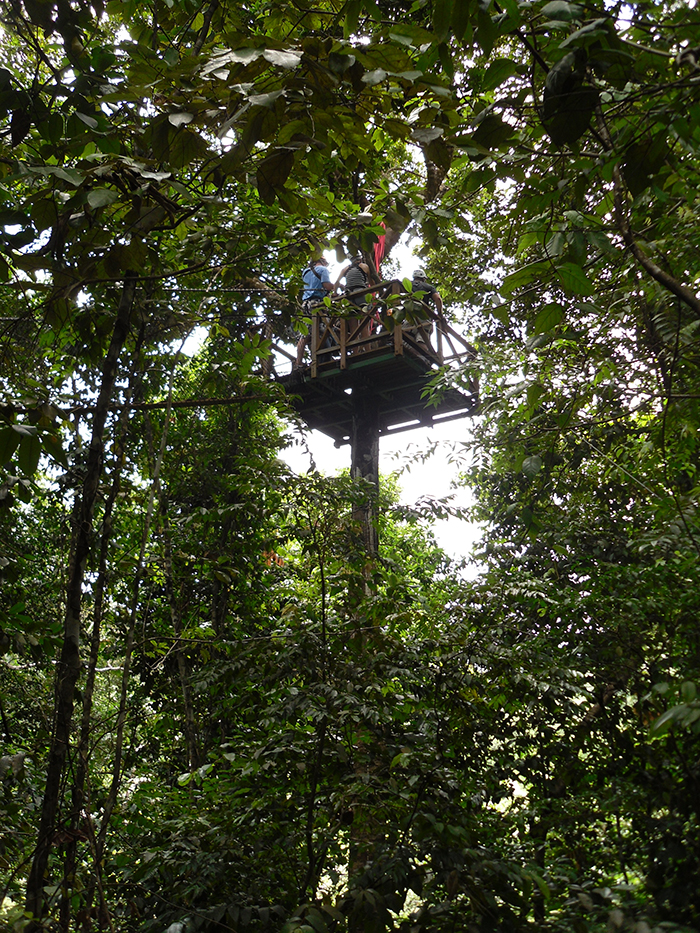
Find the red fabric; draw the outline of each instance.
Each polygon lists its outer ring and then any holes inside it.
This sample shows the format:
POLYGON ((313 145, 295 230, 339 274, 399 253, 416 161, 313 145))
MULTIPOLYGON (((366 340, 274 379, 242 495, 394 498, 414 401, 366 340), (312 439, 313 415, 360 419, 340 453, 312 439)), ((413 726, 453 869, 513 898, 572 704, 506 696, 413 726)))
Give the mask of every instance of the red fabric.
MULTIPOLYGON (((385 245, 386 235, 381 235, 378 239, 378 240, 373 249, 373 258, 375 267, 378 273, 385 254, 385 245)), ((381 223, 382 228, 387 229, 383 221, 381 223)))

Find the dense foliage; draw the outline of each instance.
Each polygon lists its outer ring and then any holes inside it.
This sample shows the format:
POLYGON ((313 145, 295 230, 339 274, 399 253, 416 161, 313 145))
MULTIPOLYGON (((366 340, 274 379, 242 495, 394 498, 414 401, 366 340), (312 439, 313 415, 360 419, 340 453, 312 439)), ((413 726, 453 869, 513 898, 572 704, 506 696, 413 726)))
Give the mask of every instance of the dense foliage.
POLYGON ((5 0, 0 95, 0 391, 0 716, 0 924, 10 930, 314 933, 451 930, 655 931, 700 929, 700 791, 698 427, 700 12, 695 1, 339 0, 199 4, 198 0, 5 0), (478 578, 468 583, 437 548, 419 512, 399 509, 391 486, 383 489, 379 555, 366 554, 354 517, 367 490, 347 477, 292 476, 280 460, 291 412, 271 369, 271 340, 299 327, 298 273, 312 252, 334 248, 339 259, 385 235, 389 251, 405 230, 414 234, 453 319, 477 344, 483 404, 474 425, 457 430, 474 457, 467 475, 484 531, 478 578))

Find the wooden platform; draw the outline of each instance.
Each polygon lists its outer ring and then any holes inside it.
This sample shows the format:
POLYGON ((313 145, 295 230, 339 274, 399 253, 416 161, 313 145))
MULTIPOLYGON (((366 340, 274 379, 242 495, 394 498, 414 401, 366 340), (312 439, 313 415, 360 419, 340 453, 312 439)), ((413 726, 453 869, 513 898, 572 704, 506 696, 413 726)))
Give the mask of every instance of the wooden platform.
MULTIPOLYGON (((388 435, 464 417, 473 413, 478 403, 477 393, 467 394, 453 388, 441 393, 439 403, 432 402, 426 397, 429 383, 441 363, 471 355, 471 348, 453 332, 450 341, 453 350, 446 359, 441 351, 442 344, 429 326, 422 328, 413 326, 361 338, 357 337, 343 344, 348 350, 341 355, 340 347, 328 344, 312 354, 312 363, 277 378, 290 395, 297 410, 309 426, 333 438, 337 447, 351 442, 355 393, 368 393, 375 398, 378 407, 380 435, 388 435), (455 337, 463 343, 463 347, 454 350, 455 337), (439 343, 440 352, 433 343, 439 343)), ((316 340, 323 342, 323 329, 317 322, 313 332, 316 340)))

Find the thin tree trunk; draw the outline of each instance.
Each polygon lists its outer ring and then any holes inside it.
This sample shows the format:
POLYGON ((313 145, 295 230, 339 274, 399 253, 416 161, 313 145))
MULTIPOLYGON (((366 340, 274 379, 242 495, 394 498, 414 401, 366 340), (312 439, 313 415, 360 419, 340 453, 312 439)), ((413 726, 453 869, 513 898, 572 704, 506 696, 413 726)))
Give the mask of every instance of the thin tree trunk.
MULTIPOLYGON (((115 732, 115 747, 112 765, 112 778, 108 795, 103 811, 101 827, 95 844, 95 856, 97 863, 102 861, 109 826, 116 803, 121 782, 124 738, 124 730, 127 713, 128 688, 136 622, 139 603, 140 587, 144 574, 145 558, 154 510, 154 505, 170 422, 171 410, 169 406, 166 410, 160 448, 154 464, 153 473, 132 594, 125 652, 122 669, 122 677, 118 717, 115 732)), ((146 415, 146 422, 150 453, 152 457, 153 449, 150 416, 146 415)), ((175 364, 171 375, 168 398, 170 402, 175 369, 175 364)))
POLYGON ((87 558, 89 554, 95 504, 102 472, 104 430, 116 377, 118 360, 128 335, 137 279, 130 275, 124 282, 112 338, 102 368, 102 378, 93 420, 93 426, 82 493, 78 525, 67 585, 63 643, 56 673, 54 730, 50 749, 37 843, 27 884, 26 909, 33 919, 28 928, 29 932, 40 929, 39 921, 45 910, 44 886, 55 832, 60 800, 60 791, 69 750, 73 716, 75 689, 80 673, 80 637, 82 590, 87 558))
MULTIPOLYGON (((104 507, 98 573, 95 588, 93 623, 90 639, 90 652, 82 698, 82 709, 80 739, 76 754, 76 767, 72 793, 72 810, 70 820, 69 839, 64 860, 64 880, 60 914, 59 929, 68 933, 70 926, 70 892, 73 886, 77 861, 77 849, 79 840, 90 838, 94 848, 94 836, 90 814, 85 812, 86 808, 85 784, 88 770, 89 746, 92 722, 92 709, 98 659, 101 641, 101 627, 104 603, 104 594, 109 582, 107 564, 115 504, 121 488, 121 470, 124 457, 129 418, 129 406, 122 409, 115 452, 115 468, 110 492, 104 507)), ((127 403, 133 396, 135 379, 132 373, 131 384, 127 393, 127 403)), ((97 861, 94 866, 95 873, 101 873, 101 866, 97 861)), ((101 903, 101 910, 104 915, 107 911, 106 904, 101 903)))
POLYGON ((161 493, 161 515, 164 540, 164 570, 174 636, 176 640, 174 647, 177 662, 184 712, 184 729, 187 746, 188 760, 188 767, 193 770, 199 767, 200 759, 197 737, 196 722, 182 645, 182 613, 177 598, 173 571, 171 531, 167 513, 167 497, 161 493))

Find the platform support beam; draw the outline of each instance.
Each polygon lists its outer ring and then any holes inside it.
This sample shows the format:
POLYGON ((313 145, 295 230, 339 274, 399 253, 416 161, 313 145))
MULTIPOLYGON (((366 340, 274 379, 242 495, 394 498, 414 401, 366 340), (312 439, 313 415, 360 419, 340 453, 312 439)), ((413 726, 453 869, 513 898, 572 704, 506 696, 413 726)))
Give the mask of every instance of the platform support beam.
POLYGON ((353 480, 359 480, 366 484, 367 495, 359 498, 353 512, 353 518, 361 524, 363 543, 368 556, 376 556, 378 552, 378 505, 379 483, 379 435, 380 431, 379 416, 380 407, 375 393, 367 388, 357 387, 353 393, 353 402, 351 447, 352 451, 351 474, 353 480))

